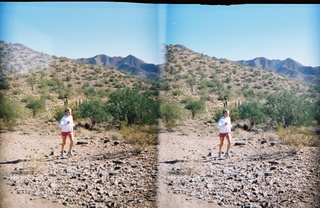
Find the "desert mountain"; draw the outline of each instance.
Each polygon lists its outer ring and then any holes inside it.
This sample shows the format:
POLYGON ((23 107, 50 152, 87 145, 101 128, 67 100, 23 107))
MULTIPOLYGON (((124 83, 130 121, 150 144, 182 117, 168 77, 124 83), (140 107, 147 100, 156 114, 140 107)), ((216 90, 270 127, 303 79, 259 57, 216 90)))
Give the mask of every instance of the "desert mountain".
POLYGON ((241 65, 249 66, 254 67, 261 69, 273 71, 279 74, 281 74, 291 78, 306 82, 317 83, 320 79, 319 80, 320 74, 320 67, 315 67, 305 66, 298 62, 292 59, 288 58, 282 61, 283 60, 274 59, 276 60, 270 60, 266 58, 262 57, 260 57, 250 60, 243 60, 235 61, 241 65))
POLYGON ((7 43, 3 41, 0 41, 0 67, 1 71, 7 71, 13 74, 21 74, 33 72, 42 70, 47 67, 52 63, 52 56, 44 53, 33 50, 27 47, 22 44, 17 43, 11 44, 13 43, 7 43))
POLYGON ((106 55, 102 54, 89 58, 81 58, 76 60, 83 63, 88 63, 106 67, 113 67, 121 71, 127 72, 135 76, 137 76, 143 78, 154 80, 159 78, 161 70, 161 65, 157 65, 151 64, 146 63, 140 59, 132 55, 128 55, 128 56, 124 58, 122 57, 110 57, 106 55))
MULTIPOLYGON (((13 74, 22 74, 41 70, 47 67, 49 67, 53 60, 51 55, 46 54, 31 49, 22 44, 18 43, 7 43, 3 41, 0 41, 0 66, 2 71, 7 71, 13 74)), ((138 77, 153 80, 155 80, 159 78, 162 65, 158 65, 146 63, 140 59, 137 58, 132 55, 130 55, 124 58, 122 57, 110 57, 106 55, 97 55, 91 58, 80 58, 75 60, 82 63, 88 63, 99 66, 114 68, 120 71, 128 73, 138 77)))
MULTIPOLYGON (((44 53, 33 50, 19 43, 7 43, 3 41, 0 41, 0 67, 2 72, 7 71, 16 74, 21 74, 35 71, 39 71, 49 66, 52 62, 52 56, 44 53)), ((224 59, 216 59, 221 61, 234 62, 238 64, 274 72, 296 80, 311 83, 318 83, 320 80, 320 67, 315 67, 305 66, 289 58, 285 60, 277 60, 279 59, 271 60, 263 57, 259 57, 251 60, 246 60, 232 61, 224 59)), ((75 59, 76 62, 87 63, 99 66, 114 68, 120 71, 128 73, 141 78, 152 80, 158 80, 162 75, 162 71, 163 65, 157 65, 150 63, 146 63, 142 60, 132 55, 125 57, 115 56, 117 57, 111 57, 102 54, 89 58, 83 58, 75 59)), ((197 53, 182 45, 174 45, 175 48, 178 48, 186 53, 197 53)))
MULTIPOLYGON (((304 83, 294 80, 270 70, 262 70, 256 67, 242 65, 235 62, 208 56, 201 53, 198 53, 180 45, 168 45, 166 52, 166 62, 162 73, 163 81, 161 87, 169 90, 164 92, 164 97, 169 97, 170 93, 175 95, 176 99, 187 96, 207 96, 214 100, 233 100, 234 102, 244 100, 249 97, 270 94, 274 93, 281 90, 291 90, 298 91, 302 94, 305 94, 307 90, 305 87, 304 83), (299 86, 296 89, 295 85, 299 86)), ((270 65, 274 63, 269 63, 270 65)))

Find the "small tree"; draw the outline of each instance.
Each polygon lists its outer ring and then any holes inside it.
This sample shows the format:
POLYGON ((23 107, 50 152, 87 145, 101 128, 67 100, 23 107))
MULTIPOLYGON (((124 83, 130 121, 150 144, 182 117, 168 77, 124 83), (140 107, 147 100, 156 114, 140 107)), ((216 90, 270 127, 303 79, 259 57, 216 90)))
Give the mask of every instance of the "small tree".
POLYGON ((286 127, 291 126, 296 126, 303 125, 310 126, 315 119, 316 114, 314 112, 314 104, 306 100, 304 96, 298 96, 293 93, 286 91, 281 91, 270 95, 267 99, 267 112, 273 121, 286 127))
POLYGON ((45 100, 43 99, 30 98, 30 99, 27 104, 26 106, 27 108, 32 110, 33 114, 33 116, 36 116, 36 114, 41 112, 44 111, 45 107, 45 100))
POLYGON ((102 100, 98 99, 94 99, 92 100, 84 101, 84 102, 80 104, 79 108, 81 117, 84 118, 90 118, 92 124, 92 128, 96 123, 100 123, 108 120, 109 115, 106 110, 105 107, 105 105, 102 100))
POLYGON ((8 126, 14 126, 16 123, 17 118, 22 114, 22 109, 18 104, 13 101, 9 100, 10 99, 5 98, 3 94, 0 94, 0 120, 2 119, 5 125, 8 126))
POLYGON ((191 111, 192 115, 192 118, 194 118, 196 114, 201 113, 205 111, 205 103, 203 99, 197 100, 196 100, 192 98, 191 98, 187 100, 187 104, 186 104, 185 108, 191 111))
POLYGON ((251 126, 255 126, 253 125, 258 124, 265 122, 267 120, 267 116, 265 112, 264 107, 262 104, 255 100, 251 100, 251 101, 246 102, 239 106, 237 110, 241 119, 249 119, 251 126))
POLYGON ((36 74, 34 73, 32 74, 30 74, 27 79, 26 81, 28 82, 32 89, 33 92, 34 89, 34 85, 35 85, 37 81, 36 74))
POLYGON ((107 110, 113 117, 115 122, 124 122, 130 125, 135 124, 156 124, 159 117, 159 104, 157 100, 151 98, 150 93, 146 92, 145 94, 141 94, 129 88, 124 88, 116 91, 110 94, 108 103, 107 104, 107 110))
POLYGON ((181 118, 184 114, 185 109, 181 108, 178 104, 172 101, 162 101, 160 105, 160 115, 163 120, 167 125, 174 126, 176 122, 176 120, 181 118))
POLYGON ((7 90, 11 87, 10 86, 8 78, 5 73, 1 70, 0 73, 0 90, 7 90))
POLYGON ((188 78, 187 82, 190 87, 192 94, 194 91, 194 87, 196 83, 196 80, 193 76, 195 75, 192 75, 192 77, 188 78))

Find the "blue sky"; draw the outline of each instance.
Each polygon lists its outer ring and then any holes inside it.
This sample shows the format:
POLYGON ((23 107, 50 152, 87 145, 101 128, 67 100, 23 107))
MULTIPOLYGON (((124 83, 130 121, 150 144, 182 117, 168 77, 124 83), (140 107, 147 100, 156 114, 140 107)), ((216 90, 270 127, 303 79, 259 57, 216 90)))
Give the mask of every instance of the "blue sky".
POLYGON ((163 44, 182 44, 194 51, 219 58, 225 58, 231 60, 247 60, 259 57, 284 60, 289 57, 307 66, 320 66, 320 5, 303 4, 293 5, 270 4, 266 5, 258 4, 233 5, 229 6, 210 5, 156 4, 131 3, 115 2, 79 2, 75 3, 55 2, 13 2, 7 3, 1 2, 0 7, 0 39, 10 43, 21 43, 32 49, 52 55, 74 58, 85 58, 92 57, 98 54, 105 54, 109 56, 120 56, 124 57, 131 54, 149 63, 163 63, 163 44))

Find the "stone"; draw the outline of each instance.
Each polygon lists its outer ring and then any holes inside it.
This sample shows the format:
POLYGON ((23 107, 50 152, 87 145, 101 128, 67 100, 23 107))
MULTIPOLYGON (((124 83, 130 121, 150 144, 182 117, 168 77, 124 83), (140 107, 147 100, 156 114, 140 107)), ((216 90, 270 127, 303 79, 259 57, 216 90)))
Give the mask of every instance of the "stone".
POLYGON ((237 146, 241 146, 246 145, 246 142, 235 142, 235 144, 233 145, 237 146))
POLYGON ((272 176, 273 174, 273 172, 265 172, 264 175, 267 176, 272 176))

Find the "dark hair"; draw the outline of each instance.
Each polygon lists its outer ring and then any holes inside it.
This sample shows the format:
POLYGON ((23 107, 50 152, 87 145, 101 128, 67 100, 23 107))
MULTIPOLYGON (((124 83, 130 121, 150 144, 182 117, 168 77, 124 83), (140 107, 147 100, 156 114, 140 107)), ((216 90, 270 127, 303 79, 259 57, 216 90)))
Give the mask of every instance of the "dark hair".
POLYGON ((71 109, 70 108, 66 108, 65 111, 65 113, 69 111, 71 111, 71 109))
POLYGON ((223 111, 223 115, 224 114, 228 111, 230 110, 224 109, 223 111))

